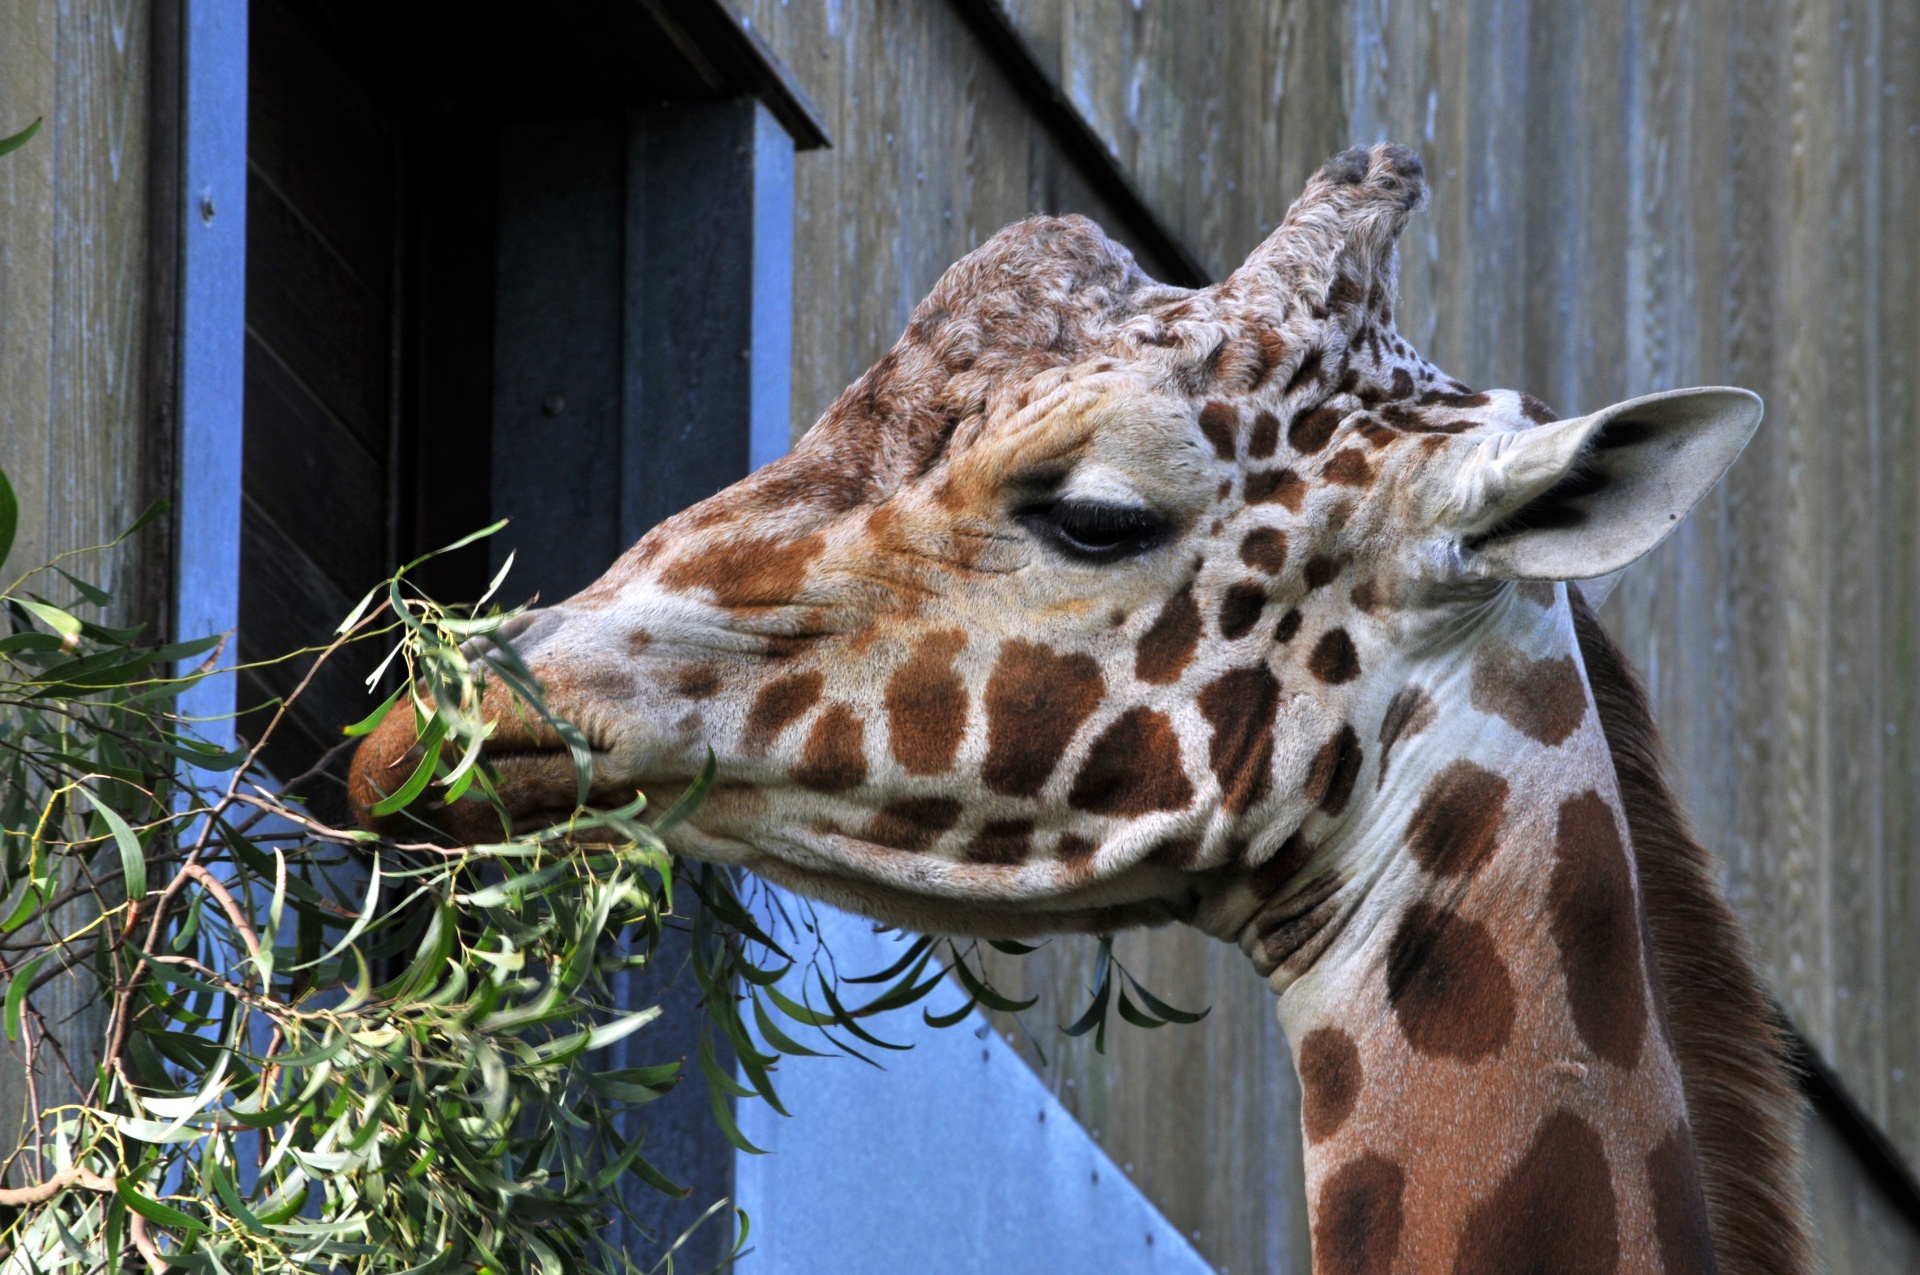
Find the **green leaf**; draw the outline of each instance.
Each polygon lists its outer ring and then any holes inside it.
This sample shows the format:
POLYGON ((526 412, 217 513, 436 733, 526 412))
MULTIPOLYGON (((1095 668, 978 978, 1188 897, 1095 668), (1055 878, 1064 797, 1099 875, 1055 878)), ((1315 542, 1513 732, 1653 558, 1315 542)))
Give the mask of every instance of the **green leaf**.
POLYGON ((896 962, 878 973, 854 977, 846 977, 842 981, 851 984, 867 984, 887 982, 897 977, 918 959, 926 949, 936 942, 936 937, 924 935, 913 942, 896 962))
POLYGON ((154 522, 169 510, 171 503, 163 498, 152 502, 121 535, 122 540, 154 522))
POLYGON ((957 1025, 969 1017, 975 1008, 975 1003, 969 999, 962 1003, 960 1007, 950 1013, 934 1014, 931 1010, 923 1009, 923 1019, 929 1026, 942 1029, 957 1025))
POLYGON ((665 814, 654 825, 656 832, 665 832, 683 821, 693 813, 706 798, 714 782, 717 772, 717 760, 710 747, 701 772, 695 781, 665 814))
POLYGON ((116 1194, 130 1209, 156 1224, 193 1233, 205 1232, 206 1224, 189 1215, 144 1195, 132 1185, 125 1175, 116 1181, 116 1194))
POLYGON ((135 834, 122 816, 110 806, 102 803, 95 797, 94 809, 108 825, 119 851, 127 896, 131 900, 140 900, 147 894, 147 885, 144 850, 135 834))
MULTIPOLYGON (((9 555, 16 536, 18 520, 18 502, 13 488, 4 471, 0 469, 0 566, 4 566, 9 555)), ((0 142, 0 146, 10 149, 26 139, 39 126, 37 120, 26 132, 0 142)))
MULTIPOLYGON (((42 118, 37 118, 23 130, 4 138, 0 138, 0 155, 4 155, 18 149, 34 136, 43 122, 42 118)), ((0 550, 0 563, 4 562, 5 552, 0 550)))
POLYGON ((78 591, 84 601, 92 605, 104 607, 110 604, 112 599, 110 594, 58 567, 53 569, 78 591))
POLYGON ((1015 1001, 994 989, 971 971, 964 958, 956 955, 953 969, 967 990, 976 1000, 990 1008, 1001 1012, 1016 1013, 1032 1007, 1038 1000, 1037 996, 1021 1001, 1015 1001))
POLYGON ((1099 982, 1087 1010, 1072 1024, 1062 1028, 1063 1033, 1071 1037, 1078 1037, 1105 1023, 1112 988, 1110 979, 1103 977, 1099 982))
POLYGON ((1137 1008, 1127 994, 1126 990, 1123 986, 1118 993, 1118 1008, 1122 1018, 1134 1026, 1146 1029, 1154 1029, 1166 1025, 1166 1020, 1154 1018, 1137 1008))
POLYGON ((367 735, 378 727, 408 688, 404 686, 398 688, 381 704, 366 717, 351 725, 343 728, 343 735, 355 737, 367 735))
POLYGON ((783 1054, 790 1056, 824 1057, 828 1055, 800 1044, 778 1027, 772 1016, 768 1014, 757 994, 751 998, 756 1027, 765 1041, 783 1054))
POLYGON ((1179 1010, 1165 1003, 1151 993, 1130 974, 1123 970, 1127 981, 1146 1009, 1166 1021, 1183 1024, 1194 1024, 1205 1018, 1210 1011, 1210 1007, 1197 1012, 1179 1010))
POLYGON ((46 603, 24 598, 16 598, 12 600, 65 638, 76 639, 80 636, 82 629, 81 621, 66 611, 46 603))
POLYGON ((4 1019, 5 1030, 9 1041, 19 1040, 22 1005, 37 973, 52 952, 42 952, 17 970, 9 983, 5 998, 4 1019))
POLYGON ((372 807, 371 815, 381 817, 396 813, 413 801, 426 787, 432 778, 440 757, 446 725, 445 720, 436 716, 419 743, 425 750, 425 754, 417 768, 401 788, 372 807))

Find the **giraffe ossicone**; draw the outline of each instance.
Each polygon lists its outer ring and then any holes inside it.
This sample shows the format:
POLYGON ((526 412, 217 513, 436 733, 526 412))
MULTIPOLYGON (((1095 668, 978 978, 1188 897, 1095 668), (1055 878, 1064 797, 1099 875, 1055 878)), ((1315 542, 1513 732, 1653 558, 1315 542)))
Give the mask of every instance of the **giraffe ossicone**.
MULTIPOLYGON (((1473 390, 1425 362, 1394 329, 1395 240, 1426 194, 1419 160, 1402 147, 1349 150, 1319 170, 1276 232, 1225 282, 1194 292, 1157 285, 1086 219, 1032 217, 949 268, 892 350, 845 392, 788 456, 656 527, 585 592, 519 620, 514 644, 594 749, 596 793, 609 800, 684 785, 713 750, 719 782, 670 844, 882 920, 921 930, 1012 937, 1182 921, 1240 946, 1273 987, 1302 1078, 1317 1272, 1807 1270, 1776 1046, 1747 958, 1704 869, 1647 864, 1666 794, 1654 770, 1626 800, 1615 753, 1644 704, 1590 677, 1596 630, 1568 581, 1609 574, 1653 549, 1713 485, 1759 424, 1758 399, 1724 387, 1654 394, 1564 422, 1524 393, 1473 390), (1718 1076, 1662 980, 1713 968, 1753 1075, 1718 1076), (1712 913, 1704 956, 1671 949, 1669 895, 1712 913), (1785 1158, 1743 1186, 1722 1165, 1745 1148, 1785 1158)), ((506 715, 493 742, 501 796, 531 823, 572 807, 574 768, 561 743, 506 715)), ((353 795, 370 807, 413 742, 399 714, 355 758, 353 795)), ((486 836, 491 810, 464 802, 438 815, 449 834, 486 836)))

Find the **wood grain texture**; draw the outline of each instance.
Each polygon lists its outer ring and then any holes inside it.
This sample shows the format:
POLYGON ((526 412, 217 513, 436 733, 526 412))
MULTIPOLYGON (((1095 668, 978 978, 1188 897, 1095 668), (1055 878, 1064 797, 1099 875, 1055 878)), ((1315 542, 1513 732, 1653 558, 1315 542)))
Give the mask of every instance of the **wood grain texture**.
MULTIPOLYGON (((10 134, 41 117, 41 130, 27 145, 0 160, 0 462, 20 496, 21 520, 6 579, 59 553, 105 543, 134 521, 148 499, 146 338, 150 8, 139 0, 76 0, 0 6, 0 134, 10 134)), ((147 538, 105 553, 86 553, 62 565, 117 595, 105 618, 88 606, 80 613, 122 624, 143 618, 147 538)), ((33 1000, 40 1012, 84 1040, 105 1008, 91 984, 79 977, 49 983, 33 1000)), ((17 1045, 0 1069, 0 1142, 11 1148, 22 1107, 17 1045)), ((36 1067, 43 1101, 74 1100, 47 1050, 36 1067)), ((72 593, 64 582, 42 578, 36 589, 64 604, 72 593)))
MULTIPOLYGON (((1920 5, 1908 0, 1671 0, 1569 6, 1545 0, 1160 2, 1003 0, 1008 17, 1177 240, 1220 275, 1271 229, 1311 168, 1343 145, 1393 137, 1424 154, 1434 200, 1404 239, 1400 325, 1432 358, 1474 384, 1528 388, 1568 415, 1673 384, 1749 385, 1768 400, 1768 423, 1724 486, 1616 594, 1605 616, 1649 678, 1683 792, 1754 934, 1774 993, 1913 1164, 1920 1165, 1920 450, 1914 386, 1920 321, 1920 5)), ((735 0, 830 116, 837 149, 800 158, 795 369, 797 432, 884 348, 939 269, 1003 222, 1034 208, 1090 208, 1045 197, 1070 190, 939 6, 735 0)), ((1173 930, 1125 939, 1121 952, 1163 992, 1215 1005, 1204 1028, 1122 1033, 1105 1059, 1051 1030, 1084 993, 1092 945, 1065 941, 995 972, 1044 998, 1030 1014, 1052 1086, 1223 1269, 1285 1269, 1302 1259, 1259 1209, 1236 1218, 1229 1195, 1271 1195, 1289 1167, 1258 1159, 1293 1085, 1264 997, 1222 953, 1173 930), (1233 1164, 1204 1149, 1226 1137, 1238 1144, 1233 1164)), ((1816 1199, 1829 1238, 1848 1187, 1835 1157, 1815 1155, 1816 1199)), ((1836 1272, 1870 1266, 1829 1242, 1836 1272)))

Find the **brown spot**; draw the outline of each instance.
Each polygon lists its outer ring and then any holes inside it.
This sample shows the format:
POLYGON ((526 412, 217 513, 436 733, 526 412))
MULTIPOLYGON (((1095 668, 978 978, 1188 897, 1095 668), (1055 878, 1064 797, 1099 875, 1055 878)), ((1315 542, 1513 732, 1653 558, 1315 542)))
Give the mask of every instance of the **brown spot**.
POLYGON ((1034 825, 1031 820, 994 820, 983 825, 961 852, 967 862, 1007 866, 1024 863, 1031 856, 1034 825))
POLYGON ((1440 771, 1428 784, 1408 826, 1405 839, 1419 865, 1437 876, 1467 876, 1475 872, 1496 852, 1509 789, 1506 779, 1470 761, 1457 759, 1440 771))
POLYGON ((1236 455, 1239 414, 1233 406, 1220 400, 1211 400, 1204 405, 1199 414, 1199 425, 1203 434, 1212 445, 1220 459, 1231 461, 1236 455))
POLYGON ((925 851, 957 823, 962 812, 961 802, 950 798, 921 797, 896 800, 879 811, 871 821, 866 839, 880 845, 911 852, 925 851))
POLYGON ((1338 685, 1351 681, 1359 676, 1361 669, 1357 653, 1349 636, 1343 628, 1333 628, 1321 636, 1309 658, 1309 669, 1323 683, 1338 685))
POLYGON ((1219 625, 1222 638, 1232 640, 1243 636, 1252 629, 1259 619, 1267 602, 1267 591, 1263 586, 1250 583, 1238 583, 1227 590, 1219 611, 1219 625))
POLYGON ((1244 498, 1248 504, 1279 503, 1291 512, 1299 513, 1304 498, 1306 486, 1303 480, 1291 469, 1253 471, 1244 479, 1244 498))
POLYGON ((636 629, 627 635, 625 642, 629 654, 638 656, 643 653, 651 644, 653 640, 652 634, 644 629, 636 629))
POLYGON ((673 674, 672 687, 675 693, 681 697, 697 701, 707 699, 717 693, 723 683, 723 671, 719 666, 707 664, 694 664, 679 667, 673 674))
POLYGON ((1411 905, 1390 941, 1387 962, 1388 999, 1410 1044, 1418 1052, 1472 1062, 1499 1052, 1510 1038, 1515 1014, 1515 995, 1511 980, 1486 926, 1424 901, 1411 905))
POLYGON ((1551 423, 1560 419, 1553 409, 1540 399, 1524 392, 1519 395, 1522 414, 1529 420, 1537 424, 1551 423))
POLYGON ((1295 451, 1304 454, 1316 453, 1326 446, 1344 415, 1340 409, 1329 406, 1322 406, 1295 418, 1288 432, 1289 443, 1295 451))
POLYGON ((1311 764, 1304 794, 1329 815, 1336 817, 1345 811, 1364 760, 1364 753, 1356 732, 1350 724, 1343 724, 1338 733, 1319 749, 1311 764))
POLYGON ((891 674, 883 697, 888 713, 890 752, 908 774, 933 775, 948 772, 965 733, 969 699, 963 680, 953 667, 953 659, 966 646, 966 633, 956 629, 925 634, 916 644, 908 660, 891 674))
POLYGON ((808 671, 780 677, 766 684, 757 695, 748 713, 742 737, 742 750, 750 754, 764 753, 774 743, 783 730, 804 715, 821 698, 825 678, 820 671, 808 671))
POLYGON ((1275 528, 1261 527, 1249 532, 1242 540, 1239 550, 1240 560, 1248 566, 1271 575, 1276 575, 1285 568, 1288 551, 1288 539, 1285 532, 1275 528))
POLYGON ((1533 661, 1506 643, 1495 642, 1486 646, 1476 655, 1472 672, 1470 702, 1477 711, 1495 713, 1524 734, 1544 744, 1558 745, 1574 732, 1587 714, 1587 694, 1577 663, 1571 655, 1533 661))
POLYGON ((1277 416, 1272 411, 1262 410, 1255 417, 1248 449, 1248 458, 1256 460, 1264 460, 1273 456, 1278 446, 1280 426, 1277 416))
POLYGON ((1437 716, 1433 701, 1423 688, 1411 684, 1398 691, 1389 703, 1377 736, 1382 749, 1377 785, 1384 783, 1392 749, 1401 738, 1417 735, 1431 725, 1437 716))
POLYGON ((1491 400, 1485 392, 1475 392, 1456 382, 1453 390, 1432 389, 1423 394, 1418 401, 1422 405, 1437 405, 1450 408, 1468 409, 1486 406, 1491 400))
POLYGON ((1057 839, 1055 845, 1055 857, 1060 862, 1075 867, 1085 864, 1093 855, 1098 848, 1096 843, 1086 838, 1070 833, 1063 833, 1057 839))
POLYGON ((984 693, 988 723, 987 754, 981 769, 981 780, 990 791, 1007 796, 1034 797, 1050 777, 1075 733, 1102 700, 1106 689, 1096 661, 1085 653, 1057 655, 1045 646, 1015 639, 1004 642, 984 693))
POLYGON ((816 721, 806 740, 800 762, 791 770, 791 778, 803 787, 824 792, 842 792, 856 787, 866 780, 867 765, 864 749, 864 723, 847 704, 835 704, 828 707, 816 721))
POLYGON ((710 591, 716 604, 727 609, 789 606, 806 577, 808 565, 826 549, 822 535, 812 534, 790 542, 768 537, 693 546, 661 571, 659 579, 664 587, 676 590, 704 588, 710 591))
POLYGON ((1583 1041, 1600 1057, 1628 1070, 1637 1064, 1648 1018, 1636 893, 1629 863, 1611 807, 1591 789, 1561 803, 1555 842, 1556 861, 1549 887, 1550 929, 1560 954, 1572 1019, 1583 1041))
POLYGON ((1286 644, 1297 634, 1304 620, 1298 608, 1291 608, 1282 617, 1276 626, 1274 637, 1275 644, 1286 644))
POLYGON ((1303 572, 1304 580, 1309 591, 1323 587, 1337 577, 1341 569, 1340 562, 1326 555, 1316 554, 1307 561, 1303 572))
POLYGON ((1378 420, 1371 417, 1363 417, 1357 427, 1357 431, 1366 442, 1377 449, 1388 445, 1401 436, 1398 431, 1378 420))
POLYGON ((1363 487, 1371 482, 1373 475, 1364 452, 1356 448, 1344 448, 1333 456, 1327 463, 1322 472, 1322 476, 1327 482, 1350 487, 1363 487))
POLYGON ((1602 1141, 1597 1132, 1578 1116, 1561 1109, 1543 1120, 1527 1151, 1490 1196, 1471 1208, 1453 1267, 1454 1275, 1511 1275, 1515 1272, 1552 1272, 1556 1275, 1615 1275, 1620 1259, 1616 1198, 1602 1141))
POLYGON ((1656 1145, 1647 1157, 1648 1188, 1654 1211, 1654 1232, 1661 1254, 1663 1275, 1715 1275, 1718 1269, 1690 1130, 1684 1121, 1656 1145))
POLYGON ((1371 1151, 1335 1170, 1321 1183, 1313 1211, 1312 1230, 1313 1265, 1316 1275, 1387 1275, 1394 1267, 1403 1224, 1402 1199, 1406 1176, 1398 1164, 1371 1151))
MULTIPOLYGON (((1391 380, 1391 392, 1393 397, 1399 399, 1409 398, 1413 395, 1415 387, 1411 373, 1404 367, 1395 367, 1392 373, 1391 380)), ((1396 338, 1395 345, 1400 345, 1396 338)))
POLYGON ((1152 684, 1168 684, 1177 681, 1194 655, 1202 630, 1202 618, 1189 583, 1164 603, 1151 625, 1142 635, 1136 647, 1135 675, 1142 681, 1152 684))
POLYGON ((1302 1087, 1302 1107, 1303 1127, 1310 1144, 1318 1144, 1337 1132, 1355 1106, 1361 1089, 1363 1076, 1362 1063, 1357 1046, 1347 1032, 1335 1027, 1322 1027, 1311 1032, 1302 1040, 1298 1069, 1302 1087))
POLYGON ((1185 809, 1194 794, 1181 762, 1178 740, 1168 716, 1156 710, 1137 706, 1119 717, 1096 739, 1073 784, 1068 800, 1074 809, 1129 819, 1157 811, 1185 809))
POLYGON ((1521 597, 1545 609, 1553 608, 1557 600, 1557 591, 1555 585, 1540 581, 1525 581, 1518 584, 1518 592, 1521 597))
POLYGON ((1241 814, 1267 796, 1271 783, 1271 765, 1274 743, 1272 735, 1281 685, 1264 664, 1228 672, 1204 687, 1196 698, 1197 706, 1212 728, 1208 759, 1221 788, 1224 807, 1233 814, 1241 814))
POLYGON ((1324 350, 1317 348, 1312 348, 1305 352, 1300 363, 1290 377, 1283 391, 1284 395, 1290 395, 1305 383, 1322 379, 1324 350))
POLYGON ((1201 841, 1200 836, 1191 834, 1166 839, 1158 842, 1148 850, 1143 862, 1154 866, 1183 871, 1192 866, 1199 852, 1201 841))
POLYGON ((1232 479, 1228 478, 1221 481, 1216 490, 1216 501, 1224 502, 1230 496, 1232 489, 1232 479))

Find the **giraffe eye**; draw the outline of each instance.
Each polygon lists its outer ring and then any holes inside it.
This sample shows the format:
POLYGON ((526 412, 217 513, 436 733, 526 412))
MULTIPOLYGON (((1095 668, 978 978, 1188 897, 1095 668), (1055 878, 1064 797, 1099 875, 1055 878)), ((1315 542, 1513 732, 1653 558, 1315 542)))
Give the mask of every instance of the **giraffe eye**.
POLYGON ((1066 555, 1085 561, 1109 561, 1135 556, 1158 546, 1164 538, 1165 524, 1158 514, 1146 508, 1078 499, 1061 499, 1023 511, 1018 518, 1050 545, 1066 555))

